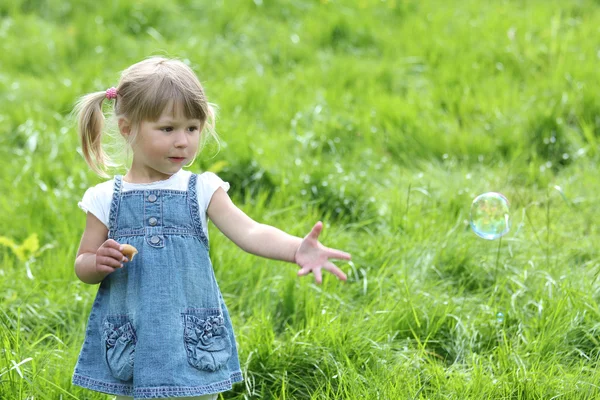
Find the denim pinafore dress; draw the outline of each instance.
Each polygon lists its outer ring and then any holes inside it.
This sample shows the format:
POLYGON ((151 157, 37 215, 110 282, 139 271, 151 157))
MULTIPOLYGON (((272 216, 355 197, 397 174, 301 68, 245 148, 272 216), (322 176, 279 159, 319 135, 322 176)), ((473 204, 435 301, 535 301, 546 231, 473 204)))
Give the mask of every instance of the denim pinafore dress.
POLYGON ((235 339, 230 318, 215 278, 209 256, 207 236, 203 232, 196 190, 197 175, 192 173, 187 191, 169 190, 135 190, 122 192, 122 177, 116 175, 109 220, 109 237, 122 244, 129 243, 138 249, 138 254, 129 262, 106 277, 101 283, 90 314, 85 338, 73 376, 73 384, 97 391, 117 395, 132 396, 137 399, 194 396, 222 392, 230 389, 233 383, 242 380, 235 339))

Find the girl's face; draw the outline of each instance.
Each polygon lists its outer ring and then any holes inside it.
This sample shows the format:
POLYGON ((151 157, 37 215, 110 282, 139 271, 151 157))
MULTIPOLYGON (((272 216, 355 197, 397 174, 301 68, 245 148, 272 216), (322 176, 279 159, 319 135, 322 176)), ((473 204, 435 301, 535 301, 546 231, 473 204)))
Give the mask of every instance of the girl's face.
POLYGON ((178 107, 167 106, 157 121, 144 121, 140 124, 138 132, 131 144, 133 152, 133 159, 129 177, 139 183, 145 183, 167 179, 193 160, 198 150, 200 137, 201 121, 197 119, 188 119, 178 107))

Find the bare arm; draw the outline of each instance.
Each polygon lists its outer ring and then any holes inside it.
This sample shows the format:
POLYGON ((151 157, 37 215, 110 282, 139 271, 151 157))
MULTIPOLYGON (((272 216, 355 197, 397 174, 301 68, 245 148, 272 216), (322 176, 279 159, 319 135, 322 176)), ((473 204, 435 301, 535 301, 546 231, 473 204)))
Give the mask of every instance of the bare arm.
POLYGON ((75 272, 79 279, 84 282, 90 284, 95 284, 100 283, 103 279, 117 268, 122 268, 122 262, 128 261, 121 252, 121 245, 112 239, 107 239, 108 235, 108 230, 104 224, 96 217, 92 213, 87 213, 86 226, 82 236, 75 263, 75 272))
POLYGON ((291 262, 295 262, 295 255, 303 239, 288 234, 274 227, 256 222, 235 206, 223 188, 219 188, 213 195, 207 211, 209 217, 218 229, 238 246, 245 251, 261 257, 291 262))
POLYGON ((301 267, 298 276, 314 273, 316 282, 320 284, 322 280, 321 269, 327 270, 342 280, 346 280, 346 275, 328 259, 332 258, 350 260, 350 254, 323 246, 317 239, 323 227, 322 222, 317 222, 308 235, 303 238, 290 235, 278 229, 268 225, 257 223, 236 207, 223 189, 219 188, 213 195, 207 211, 209 217, 217 227, 222 232, 239 247, 248 252, 263 257, 296 263, 301 267))

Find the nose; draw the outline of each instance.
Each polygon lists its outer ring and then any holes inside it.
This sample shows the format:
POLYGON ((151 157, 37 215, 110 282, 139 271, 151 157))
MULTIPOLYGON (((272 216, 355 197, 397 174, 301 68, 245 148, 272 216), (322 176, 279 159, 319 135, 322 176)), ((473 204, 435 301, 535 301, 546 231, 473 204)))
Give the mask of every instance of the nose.
POLYGON ((178 148, 184 148, 188 147, 189 142, 189 138, 186 134, 185 130, 178 130, 176 134, 175 136, 174 134, 174 146, 178 148))

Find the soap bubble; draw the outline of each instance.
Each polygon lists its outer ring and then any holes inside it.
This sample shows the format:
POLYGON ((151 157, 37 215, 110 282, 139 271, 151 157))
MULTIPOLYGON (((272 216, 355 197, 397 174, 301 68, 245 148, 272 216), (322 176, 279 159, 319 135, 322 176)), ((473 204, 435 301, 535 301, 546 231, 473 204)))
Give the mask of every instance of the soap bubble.
POLYGON ((498 324, 503 324, 504 322, 504 314, 502 312, 498 312, 496 316, 496 320, 498 324))
POLYGON ((482 238, 489 240, 498 239, 507 233, 510 228, 509 203, 505 196, 499 193, 493 192, 489 192, 477 196, 472 203, 470 217, 470 224, 475 234, 482 238))

